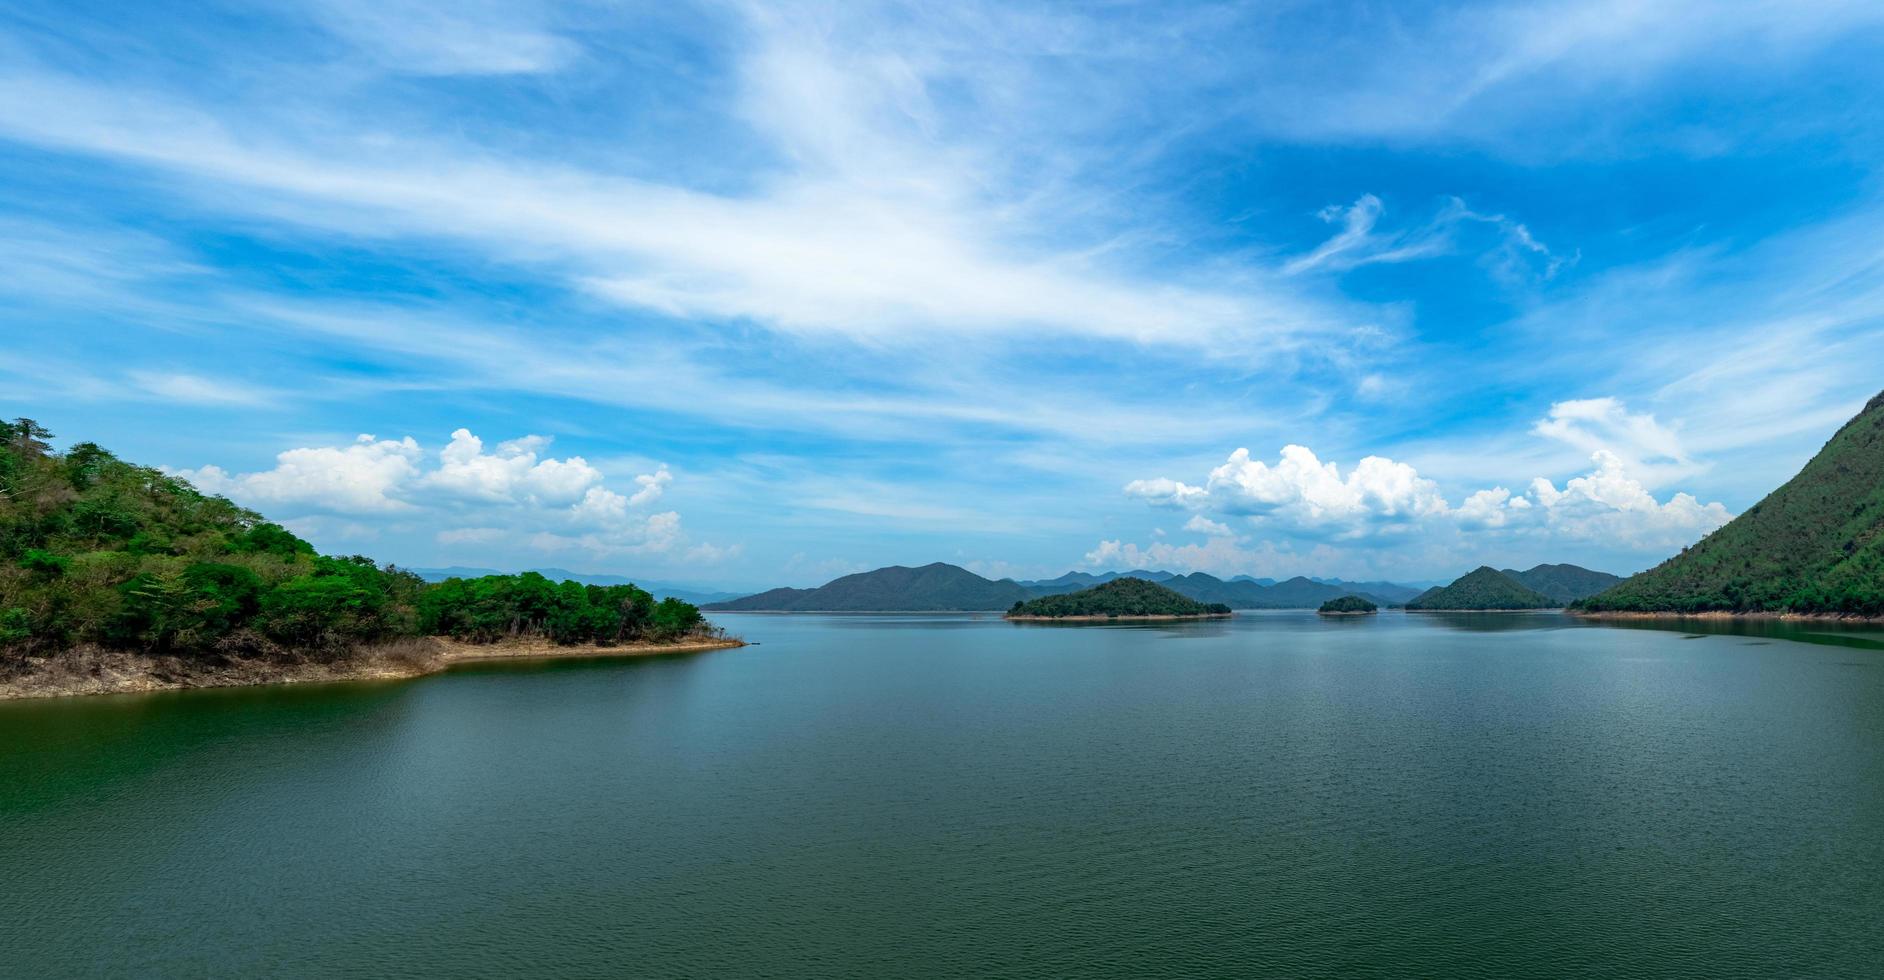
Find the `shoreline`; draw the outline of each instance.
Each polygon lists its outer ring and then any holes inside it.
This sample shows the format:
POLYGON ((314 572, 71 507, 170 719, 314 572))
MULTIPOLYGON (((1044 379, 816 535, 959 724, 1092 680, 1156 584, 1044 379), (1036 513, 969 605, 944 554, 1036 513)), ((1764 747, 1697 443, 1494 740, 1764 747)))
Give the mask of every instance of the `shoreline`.
POLYGON ((1564 607, 1538 607, 1534 608, 1470 608, 1448 609, 1422 609, 1404 608, 1406 613, 1474 613, 1478 614, 1489 613, 1544 613, 1548 612, 1565 613, 1569 611, 1564 607))
POLYGON ((1821 623, 1865 625, 1884 624, 1884 616, 1867 616, 1840 614, 1755 611, 1742 612, 1715 610, 1696 612, 1645 611, 1590 611, 1566 609, 1565 614, 1582 619, 1628 621, 1667 621, 1684 620, 1821 623))
POLYGON ((462 664, 498 661, 631 658, 703 652, 747 646, 738 638, 698 638, 668 643, 642 643, 613 646, 562 646, 539 640, 502 641, 491 644, 476 644, 439 637, 425 637, 365 649, 344 661, 280 663, 261 661, 237 661, 205 665, 174 657, 147 657, 131 653, 88 648, 69 651, 39 662, 37 671, 0 678, 0 701, 164 692, 200 689, 336 682, 410 680, 445 672, 462 664))
POLYGON ((1015 622, 1138 622, 1225 619, 1233 617, 1235 613, 1212 613, 1191 615, 1165 614, 1137 615, 1092 615, 1060 616, 1008 615, 1003 617, 1006 621, 1015 622))

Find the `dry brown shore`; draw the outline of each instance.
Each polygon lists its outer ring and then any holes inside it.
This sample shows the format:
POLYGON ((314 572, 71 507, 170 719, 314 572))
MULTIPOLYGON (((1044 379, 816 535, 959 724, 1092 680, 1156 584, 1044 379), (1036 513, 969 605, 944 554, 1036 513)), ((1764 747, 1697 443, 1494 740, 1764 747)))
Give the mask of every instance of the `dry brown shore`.
POLYGON ((1695 612, 1603 611, 1565 610, 1567 614, 1584 619, 1630 621, 1678 621, 1682 620, 1823 623, 1858 625, 1884 624, 1884 617, 1872 617, 1836 614, 1714 611, 1695 612))
POLYGON ((1221 619, 1231 618, 1234 613, 1213 613, 1193 615, 1161 614, 1157 615, 1120 615, 1116 616, 1098 615, 1058 616, 1004 615, 1004 619, 1017 622, 1134 622, 1221 619))
POLYGON ((562 646, 536 640, 475 644, 435 637, 426 637, 368 649, 344 660, 332 662, 307 661, 288 663, 246 659, 209 665, 172 657, 148 657, 120 651, 83 648, 33 662, 30 669, 0 677, 0 700, 150 692, 204 688, 367 680, 401 680, 435 674, 462 663, 503 660, 623 658, 689 653, 745 646, 743 639, 700 637, 671 643, 647 643, 612 646, 562 646))

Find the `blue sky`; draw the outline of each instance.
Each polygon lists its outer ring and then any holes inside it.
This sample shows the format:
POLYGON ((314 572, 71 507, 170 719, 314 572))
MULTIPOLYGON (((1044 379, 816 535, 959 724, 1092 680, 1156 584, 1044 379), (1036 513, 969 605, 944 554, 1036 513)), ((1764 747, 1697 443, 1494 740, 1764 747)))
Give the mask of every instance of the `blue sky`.
POLYGON ((996 576, 1144 565, 1226 574, 1444 578, 1473 567, 1569 560, 1623 573, 1648 566, 1738 513, 1785 479, 1884 382, 1884 225, 1876 175, 1884 149, 1884 8, 1873 3, 1213 4, 582 3, 321 0, 233 5, 0 1, 0 410, 179 472, 291 525, 322 548, 415 565, 550 566, 731 587, 807 584, 875 565, 950 560, 996 576))

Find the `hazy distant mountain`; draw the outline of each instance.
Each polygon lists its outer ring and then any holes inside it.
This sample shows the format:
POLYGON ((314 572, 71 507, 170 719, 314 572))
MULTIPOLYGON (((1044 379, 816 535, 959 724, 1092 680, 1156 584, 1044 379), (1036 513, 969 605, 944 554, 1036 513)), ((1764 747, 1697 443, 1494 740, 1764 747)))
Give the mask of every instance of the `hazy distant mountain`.
POLYGON ((1562 606, 1592 596, 1623 581, 1622 577, 1569 564, 1540 564, 1524 572, 1504 568, 1503 573, 1524 585, 1549 597, 1562 606))
POLYGON ((1562 604, 1529 587, 1503 572, 1484 565, 1447 586, 1431 588, 1406 605, 1412 611, 1470 610, 1512 610, 1554 608, 1562 604))
MULTIPOLYGON (((574 581, 591 585, 611 585, 634 584, 659 598, 672 597, 698 606, 739 597, 742 593, 698 588, 610 574, 580 573, 558 568, 534 568, 527 571, 534 571, 554 581, 574 581)), ((437 582, 452 578, 472 578, 505 573, 495 569, 460 566, 450 566, 437 568, 405 568, 429 582, 437 582)))
POLYGON ((964 611, 1005 610, 1039 594, 1011 580, 991 581, 957 566, 939 562, 915 568, 895 566, 844 576, 816 589, 776 589, 743 598, 709 604, 706 609, 726 611, 964 611))
POLYGON ((1836 433, 1796 476, 1738 517, 1665 562, 1581 603, 1591 610, 1692 612, 1709 611, 1884 615, 1884 394, 1879 394, 1836 433))
POLYGON ((1017 600, 1067 594, 1128 577, 1158 583, 1188 598, 1205 603, 1218 603, 1241 609, 1315 608, 1328 600, 1355 593, 1382 605, 1400 605, 1420 592, 1415 588, 1388 582, 1326 584, 1300 576, 1283 582, 1240 576, 1226 581, 1202 572, 1184 574, 1146 570, 1094 573, 1074 571, 1051 579, 1024 581, 991 581, 953 565, 938 563, 918 568, 895 566, 840 578, 817 589, 780 588, 742 598, 709 603, 707 609, 734 611, 875 611, 1006 610, 1017 600))

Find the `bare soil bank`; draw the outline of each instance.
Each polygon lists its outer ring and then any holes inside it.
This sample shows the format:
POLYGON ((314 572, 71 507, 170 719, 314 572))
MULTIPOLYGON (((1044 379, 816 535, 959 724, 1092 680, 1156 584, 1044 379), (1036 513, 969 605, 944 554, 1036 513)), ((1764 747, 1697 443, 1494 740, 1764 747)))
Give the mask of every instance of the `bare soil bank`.
POLYGON ((233 660, 211 664, 171 657, 154 657, 87 647, 9 667, 0 676, 0 700, 146 692, 202 688, 339 681, 407 679, 436 673, 465 662, 519 659, 639 657, 695 652, 744 646, 744 641, 730 638, 695 638, 670 643, 611 646, 561 646, 542 641, 510 641, 491 644, 473 644, 431 636, 365 649, 343 660, 285 662, 266 660, 233 660))
POLYGON ((1758 612, 1731 612, 1725 611, 1681 612, 1597 611, 1565 610, 1568 614, 1581 618, 1597 620, 1648 621, 1708 620, 1715 621, 1762 621, 1816 623, 1839 623, 1859 625, 1884 623, 1884 617, 1870 617, 1850 615, 1758 612))

